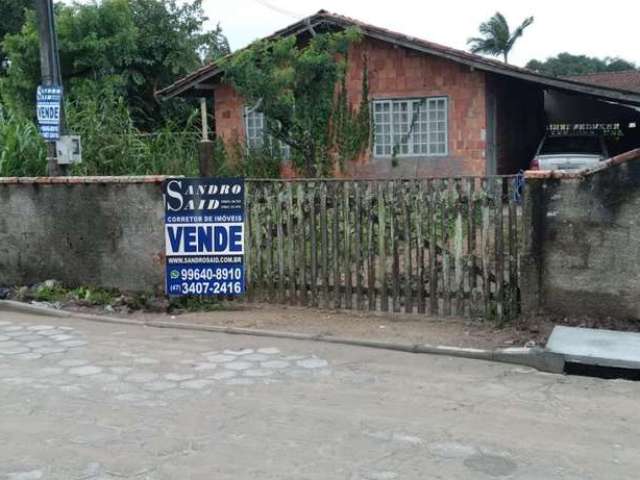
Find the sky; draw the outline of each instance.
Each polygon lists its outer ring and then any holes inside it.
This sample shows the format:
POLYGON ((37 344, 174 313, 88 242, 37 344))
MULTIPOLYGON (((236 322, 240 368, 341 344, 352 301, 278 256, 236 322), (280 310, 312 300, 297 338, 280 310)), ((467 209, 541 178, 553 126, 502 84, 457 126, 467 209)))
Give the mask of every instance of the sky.
POLYGON ((640 65, 640 31, 637 26, 640 15, 640 0, 610 0, 605 2, 590 0, 538 0, 534 1, 512 0, 453 0, 437 1, 396 0, 384 2, 366 0, 202 0, 211 28, 219 21, 234 50, 322 9, 348 16, 382 27, 456 48, 467 50, 467 38, 477 34, 478 25, 498 11, 504 14, 513 29, 529 16, 535 16, 535 21, 518 41, 510 55, 510 63, 523 66, 532 58, 543 60, 564 51, 598 57, 618 56, 640 65))

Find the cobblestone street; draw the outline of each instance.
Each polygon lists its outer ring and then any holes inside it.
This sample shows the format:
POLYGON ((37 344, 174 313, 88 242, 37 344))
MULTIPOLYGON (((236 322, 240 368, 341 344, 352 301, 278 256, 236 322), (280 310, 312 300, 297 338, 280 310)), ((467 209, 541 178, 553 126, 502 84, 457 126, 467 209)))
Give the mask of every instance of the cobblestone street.
POLYGON ((0 311, 0 480, 66 479, 156 479, 285 478, 350 479, 477 478, 558 479, 633 478, 640 465, 636 447, 640 442, 639 384, 543 374, 528 369, 489 363, 286 340, 88 322, 0 311))

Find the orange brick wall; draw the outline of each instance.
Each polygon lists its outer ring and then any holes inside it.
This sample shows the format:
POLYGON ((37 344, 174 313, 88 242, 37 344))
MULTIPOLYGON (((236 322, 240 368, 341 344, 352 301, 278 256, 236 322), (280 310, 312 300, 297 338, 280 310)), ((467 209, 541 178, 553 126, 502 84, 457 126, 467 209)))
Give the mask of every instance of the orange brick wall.
MULTIPOLYGON (((473 175, 484 175, 486 170, 485 159, 486 144, 485 85, 485 74, 454 62, 414 52, 369 38, 351 47, 347 77, 347 84, 349 99, 355 107, 360 103, 364 57, 368 59, 370 99, 442 96, 448 97, 449 118, 448 157, 397 158, 398 166, 392 166, 390 159, 373 158, 370 151, 359 160, 349 165, 346 175, 357 177, 395 177, 473 175)), ((216 134, 228 144, 244 138, 243 101, 228 85, 220 85, 215 93, 216 134)))

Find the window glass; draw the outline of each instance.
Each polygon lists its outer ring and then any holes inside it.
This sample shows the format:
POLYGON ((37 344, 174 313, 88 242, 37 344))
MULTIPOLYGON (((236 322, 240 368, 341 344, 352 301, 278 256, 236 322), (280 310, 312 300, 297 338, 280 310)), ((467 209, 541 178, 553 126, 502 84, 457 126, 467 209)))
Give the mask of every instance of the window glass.
POLYGON ((399 156, 409 156, 446 155, 448 150, 447 98, 419 98, 415 99, 380 100, 373 103, 374 141, 374 156, 390 156, 394 153, 399 156))
POLYGON ((265 118, 263 113, 255 109, 245 108, 245 121, 246 139, 247 147, 250 149, 258 149, 263 147, 265 143, 265 139, 270 140, 268 144, 278 148, 280 153, 284 159, 290 159, 290 147, 282 142, 273 140, 268 137, 265 131, 265 118))

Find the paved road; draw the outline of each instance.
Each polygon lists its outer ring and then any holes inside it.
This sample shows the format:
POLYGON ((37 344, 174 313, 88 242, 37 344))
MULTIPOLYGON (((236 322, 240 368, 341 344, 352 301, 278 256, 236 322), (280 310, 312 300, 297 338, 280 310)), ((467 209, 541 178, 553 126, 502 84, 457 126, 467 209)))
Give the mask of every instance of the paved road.
POLYGON ((347 479, 391 480, 396 479, 637 479, 640 468, 640 383, 548 375, 524 368, 474 361, 275 339, 93 323, 80 320, 42 317, 0 311, 0 480, 75 479, 207 479, 347 479))

